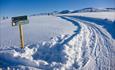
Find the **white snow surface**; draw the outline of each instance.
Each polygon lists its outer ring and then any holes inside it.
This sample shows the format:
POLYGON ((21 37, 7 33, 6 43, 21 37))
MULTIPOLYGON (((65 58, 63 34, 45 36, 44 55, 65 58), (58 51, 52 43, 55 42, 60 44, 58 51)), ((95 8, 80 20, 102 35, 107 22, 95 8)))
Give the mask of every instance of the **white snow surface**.
MULTIPOLYGON (((73 33, 73 30, 77 28, 69 22, 58 17, 52 16, 31 16, 33 17, 29 17, 29 24, 23 25, 24 36, 25 40, 25 45, 29 44, 38 43, 45 41, 47 41, 51 39, 49 38, 56 36, 66 34, 73 33)), ((1 41, 0 39, 1 45, 2 45, 6 47, 7 46, 19 46, 20 44, 19 32, 19 28, 18 26, 12 27, 11 20, 12 19, 6 19, 8 20, 4 20, 0 22, 0 37, 1 41)))
MULTIPOLYGON (((25 25, 23 25, 24 30, 25 42, 25 48, 21 49, 20 47, 19 38, 18 26, 14 27, 11 26, 11 20, 4 20, 0 22, 0 67, 3 69, 13 69, 32 70, 115 70, 115 32, 114 28, 113 28, 115 23, 104 20, 103 19, 103 15, 97 19, 96 18, 98 17, 92 18, 87 18, 90 16, 80 17, 78 15, 72 14, 65 15, 55 16, 35 16, 29 17, 30 23, 25 25), (114 29, 110 31, 108 28, 110 27, 112 29, 114 29), (96 19, 95 23, 94 19, 96 19)), ((111 20, 111 17, 112 16, 108 17, 106 18, 110 20, 111 20)), ((112 17, 112 20, 115 20, 115 18, 113 19, 112 17)), ((90 13, 86 13, 87 15, 90 13)), ((107 15, 107 14, 108 13, 104 14, 107 15)))
POLYGON ((62 15, 76 16, 74 15, 79 16, 83 16, 96 18, 107 19, 111 20, 109 21, 114 21, 115 19, 115 12, 82 12, 80 13, 76 13, 64 14, 62 15))

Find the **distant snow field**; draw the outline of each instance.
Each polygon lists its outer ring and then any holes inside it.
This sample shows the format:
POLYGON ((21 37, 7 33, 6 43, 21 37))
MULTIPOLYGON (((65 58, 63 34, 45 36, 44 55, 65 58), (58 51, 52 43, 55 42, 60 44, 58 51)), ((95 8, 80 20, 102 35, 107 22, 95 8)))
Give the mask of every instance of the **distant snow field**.
POLYGON ((7 69, 32 70, 115 70, 115 21, 115 12, 95 12, 89 13, 78 13, 68 14, 49 16, 30 16, 29 19, 29 24, 27 24, 23 25, 25 44, 25 48, 21 49, 20 46, 19 33, 18 26, 12 27, 11 24, 11 20, 9 19, 0 21, 0 69, 7 69))
POLYGON ((84 12, 82 13, 75 13, 69 14, 65 14, 63 15, 67 15, 71 16, 69 15, 73 16, 71 15, 76 16, 74 15, 79 16, 83 16, 96 18, 107 19, 112 20, 110 21, 114 21, 115 19, 115 12, 84 12))

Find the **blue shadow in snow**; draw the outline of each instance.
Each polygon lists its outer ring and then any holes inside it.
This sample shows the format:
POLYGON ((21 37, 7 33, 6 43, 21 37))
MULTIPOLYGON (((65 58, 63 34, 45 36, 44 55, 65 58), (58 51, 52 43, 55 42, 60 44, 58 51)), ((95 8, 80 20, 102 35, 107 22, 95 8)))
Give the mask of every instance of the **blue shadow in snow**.
POLYGON ((40 60, 44 60, 50 63, 54 61, 57 62, 65 63, 66 59, 67 58, 62 57, 66 55, 67 54, 63 54, 63 52, 62 52, 64 48, 63 45, 68 43, 68 42, 74 38, 75 35, 76 37, 77 33, 78 35, 81 29, 80 25, 75 21, 67 18, 65 17, 60 16, 60 18, 61 18, 68 21, 73 22, 71 23, 78 27, 70 37, 66 39, 62 42, 62 40, 59 40, 58 43, 57 43, 54 45, 52 45, 54 46, 49 48, 47 46, 51 46, 47 44, 42 47, 39 48, 37 52, 37 53, 34 54, 33 57, 35 60, 42 59, 40 60), (45 51, 46 46, 48 48, 46 49, 45 51), (43 54, 45 55, 40 55, 43 54), (46 53, 47 53, 47 54, 46 55, 46 53), (53 56, 55 57, 52 57, 53 56))
POLYGON ((78 22, 75 21, 62 16, 59 17, 68 21, 72 22, 72 24, 75 24, 73 25, 79 27, 75 30, 73 35, 72 35, 59 45, 63 45, 68 43, 68 42, 74 38, 74 36, 75 36, 80 33, 81 29, 81 27, 78 22))
POLYGON ((77 33, 78 35, 81 29, 80 25, 76 22, 72 20, 65 17, 60 16, 60 18, 61 18, 68 21, 73 22, 71 23, 78 27, 74 32, 74 34, 72 34, 69 38, 65 39, 62 43, 62 40, 59 40, 58 43, 53 46, 54 47, 49 48, 46 46, 51 46, 47 44, 42 47, 38 49, 37 53, 34 54, 33 57, 35 60, 39 59, 44 60, 50 63, 54 61, 56 62, 60 62, 64 63, 66 59, 66 57, 64 60, 63 56, 67 55, 62 53, 62 52, 64 48, 63 45, 68 43, 68 42, 74 38, 75 35, 76 37, 77 33), (45 51, 44 49, 47 47, 47 48, 45 51), (43 54, 45 55, 40 55, 43 54), (56 57, 51 57, 54 56, 56 57), (47 52, 48 51, 50 52, 47 52), (46 55, 46 53, 47 53, 47 54, 46 55))
POLYGON ((97 23, 95 24, 101 25, 109 32, 114 39, 115 39, 115 28, 114 30, 115 26, 115 20, 114 22, 110 21, 109 21, 106 19, 93 18, 89 17, 79 16, 68 16, 71 17, 78 19, 83 20, 90 22, 97 23))

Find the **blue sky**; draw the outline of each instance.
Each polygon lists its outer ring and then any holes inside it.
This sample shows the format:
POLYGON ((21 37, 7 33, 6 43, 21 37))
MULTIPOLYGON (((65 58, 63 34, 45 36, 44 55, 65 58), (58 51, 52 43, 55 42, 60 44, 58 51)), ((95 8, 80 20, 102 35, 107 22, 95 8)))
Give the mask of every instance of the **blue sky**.
POLYGON ((23 15, 34 14, 44 12, 60 11, 63 10, 75 10, 84 8, 91 7, 99 8, 114 7, 115 9, 115 0, 0 0, 0 16, 14 16, 23 15))

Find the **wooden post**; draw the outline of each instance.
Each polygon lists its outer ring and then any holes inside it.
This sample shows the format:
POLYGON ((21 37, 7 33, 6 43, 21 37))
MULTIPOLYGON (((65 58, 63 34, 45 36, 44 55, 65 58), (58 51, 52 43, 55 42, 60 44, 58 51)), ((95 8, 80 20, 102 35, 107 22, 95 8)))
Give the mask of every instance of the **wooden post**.
POLYGON ((29 23, 28 20, 27 16, 19 16, 17 17, 12 17, 12 26, 18 26, 19 24, 19 27, 20 39, 21 48, 24 48, 24 38, 22 25, 25 24, 29 23))
POLYGON ((23 32, 22 25, 23 24, 19 23, 19 28, 20 36, 21 48, 24 48, 24 39, 23 32))

